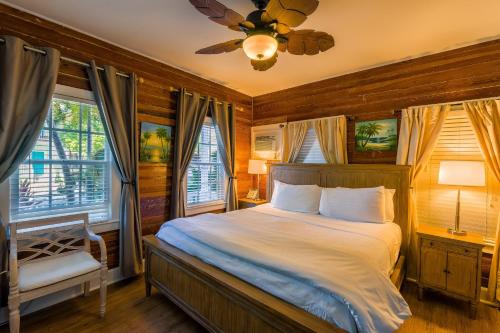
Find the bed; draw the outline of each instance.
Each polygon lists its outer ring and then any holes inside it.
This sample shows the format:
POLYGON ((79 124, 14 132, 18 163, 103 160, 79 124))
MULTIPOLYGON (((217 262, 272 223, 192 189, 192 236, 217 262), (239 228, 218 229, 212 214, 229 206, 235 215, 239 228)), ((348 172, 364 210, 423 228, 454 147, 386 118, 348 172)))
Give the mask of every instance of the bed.
MULTIPOLYGON (((292 164, 273 164, 270 168, 268 186, 268 198, 272 196, 274 179, 291 184, 316 184, 323 187, 368 187, 381 186, 396 189, 394 200, 395 216, 393 227, 386 226, 384 231, 377 229, 377 239, 367 243, 374 250, 372 255, 353 240, 353 245, 358 244, 356 255, 369 257, 371 262, 377 262, 377 241, 383 240, 388 244, 397 243, 398 250, 381 257, 380 263, 369 268, 357 267, 358 274, 347 279, 338 278, 324 279, 325 274, 337 273, 347 275, 350 271, 343 269, 353 265, 341 256, 335 258, 339 263, 335 269, 321 264, 319 252, 314 252, 315 242, 306 243, 308 239, 321 239, 322 235, 353 234, 352 223, 348 224, 338 221, 332 231, 324 228, 331 225, 319 216, 310 217, 306 220, 296 214, 276 211, 268 205, 227 214, 223 216, 208 215, 194 220, 168 222, 165 229, 170 229, 167 237, 162 237, 162 230, 158 235, 165 240, 152 236, 145 237, 146 253, 146 291, 149 295, 153 285, 211 332, 329 332, 356 331, 356 325, 370 325, 369 319, 359 323, 354 311, 363 310, 368 316, 381 311, 373 301, 368 307, 362 304, 364 298, 381 297, 381 304, 395 304, 395 311, 402 313, 406 311, 395 294, 384 291, 399 288, 404 278, 408 212, 408 168, 402 166, 380 165, 349 165, 343 166, 292 164), (297 262, 305 263, 300 272, 313 272, 317 282, 328 281, 336 292, 326 301, 327 306, 317 309, 313 305, 327 299, 323 294, 314 296, 314 288, 309 290, 309 280, 301 287, 292 284, 293 289, 287 290, 289 273, 285 264, 272 272, 250 269, 231 258, 224 258, 220 250, 225 246, 239 246, 251 258, 257 255, 261 261, 272 260, 272 247, 266 248, 244 243, 230 244, 232 239, 237 239, 239 229, 234 229, 233 224, 256 234, 257 240, 279 234, 272 239, 284 250, 287 244, 286 232, 276 232, 272 225, 286 225, 286 229, 303 228, 300 223, 308 223, 311 235, 304 235, 304 242, 311 250, 313 260, 309 263, 303 258, 297 262), (211 225, 231 236, 227 239, 219 238, 215 231, 210 237, 214 239, 212 244, 193 243, 197 232, 204 224, 211 225), (374 292, 366 277, 372 279, 385 286, 374 292), (181 232, 175 233, 176 225, 191 229, 189 238, 181 232), (296 299, 312 305, 312 309, 300 303, 296 299), (348 300, 347 305, 341 302, 347 294, 348 300), (252 218, 256 227, 252 230, 252 218)), ((375 317, 376 324, 365 331, 375 331, 379 326, 388 332, 392 326, 384 327, 382 317, 375 317)), ((341 249, 341 237, 332 242, 341 249)), ((366 233, 352 238, 368 237, 366 233)), ((410 314, 407 310, 398 320, 410 314)), ((295 280, 303 281, 292 275, 295 280)))

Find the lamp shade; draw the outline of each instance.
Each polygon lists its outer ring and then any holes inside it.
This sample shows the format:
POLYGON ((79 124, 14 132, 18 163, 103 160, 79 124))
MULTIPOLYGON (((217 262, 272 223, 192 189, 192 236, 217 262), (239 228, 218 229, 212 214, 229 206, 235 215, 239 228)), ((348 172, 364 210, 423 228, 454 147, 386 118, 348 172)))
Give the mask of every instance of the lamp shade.
POLYGON ((445 185, 472 186, 485 186, 485 167, 483 162, 475 161, 441 161, 440 165, 438 183, 445 185))
POLYGON ((267 172, 266 160, 249 160, 248 173, 251 174, 266 174, 267 172))
POLYGON ((248 37, 244 40, 243 45, 243 49, 245 53, 250 59, 257 60, 265 60, 269 59, 274 56, 276 52, 278 47, 278 43, 276 39, 270 35, 264 34, 256 34, 248 37))

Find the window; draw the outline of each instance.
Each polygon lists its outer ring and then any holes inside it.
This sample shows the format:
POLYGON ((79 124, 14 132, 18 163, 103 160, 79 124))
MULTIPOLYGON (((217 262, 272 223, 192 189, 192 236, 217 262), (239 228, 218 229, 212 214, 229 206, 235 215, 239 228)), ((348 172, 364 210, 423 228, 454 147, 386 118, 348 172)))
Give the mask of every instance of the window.
POLYGON ((92 100, 54 94, 44 126, 33 149, 18 169, 10 178, 10 220, 16 220, 36 216, 38 217, 71 212, 88 211, 92 222, 107 220, 111 217, 111 160, 109 150, 97 107, 92 100))
POLYGON ((198 206, 210 206, 224 203, 225 196, 226 178, 224 167, 219 155, 215 129, 211 119, 207 117, 204 123, 192 158, 187 171, 187 175, 186 179, 187 183, 187 204, 188 208, 198 206))
MULTIPOLYGON (((483 157, 471 124, 466 113, 460 105, 452 108, 445 122, 430 160, 417 181, 417 215, 420 223, 431 224, 446 227, 454 225, 456 198, 456 187, 437 184, 440 160, 468 160, 483 161, 483 157)), ((496 229, 497 217, 500 211, 498 200, 500 193, 500 187, 492 174, 487 169, 487 182, 485 187, 462 187, 461 208, 461 227, 466 230, 482 234, 488 239, 494 238, 496 229)))
POLYGON ((309 127, 306 134, 303 144, 296 160, 297 163, 326 163, 326 161, 321 150, 321 148, 314 129, 313 127, 309 127))

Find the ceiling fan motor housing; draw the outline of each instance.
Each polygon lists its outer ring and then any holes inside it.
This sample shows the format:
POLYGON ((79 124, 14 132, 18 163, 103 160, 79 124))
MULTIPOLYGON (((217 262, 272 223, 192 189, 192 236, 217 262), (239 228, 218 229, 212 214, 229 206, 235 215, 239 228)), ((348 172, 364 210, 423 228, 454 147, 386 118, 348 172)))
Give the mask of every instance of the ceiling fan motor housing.
POLYGON ((257 8, 262 10, 262 9, 266 8, 270 0, 252 0, 252 1, 257 8))
POLYGON ((265 10, 257 10, 252 12, 247 16, 246 20, 252 22, 255 26, 256 29, 260 30, 265 29, 265 30, 269 29, 269 24, 262 22, 262 16, 264 12, 265 14, 265 10))

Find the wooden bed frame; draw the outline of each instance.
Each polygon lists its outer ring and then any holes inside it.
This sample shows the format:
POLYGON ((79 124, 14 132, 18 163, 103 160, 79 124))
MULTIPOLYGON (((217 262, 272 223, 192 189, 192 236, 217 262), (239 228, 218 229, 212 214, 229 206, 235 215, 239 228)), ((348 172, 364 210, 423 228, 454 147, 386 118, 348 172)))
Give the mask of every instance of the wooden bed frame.
MULTIPOLYGON (((343 330, 293 305, 271 295, 252 285, 245 282, 234 276, 204 262, 150 235, 144 238, 146 253, 146 294, 150 296, 152 285, 156 288, 207 329, 211 332, 253 332, 257 333, 284 332, 343 332, 343 330)), ((274 179, 293 184, 316 184, 323 187, 368 187, 381 186, 396 189, 394 200, 395 210, 395 222, 401 226, 403 238, 399 259, 391 276, 393 282, 399 289, 406 273, 405 262, 408 216, 409 184, 409 167, 390 165, 341 165, 307 164, 271 164, 270 169, 267 190, 269 200, 272 194, 274 179)))

